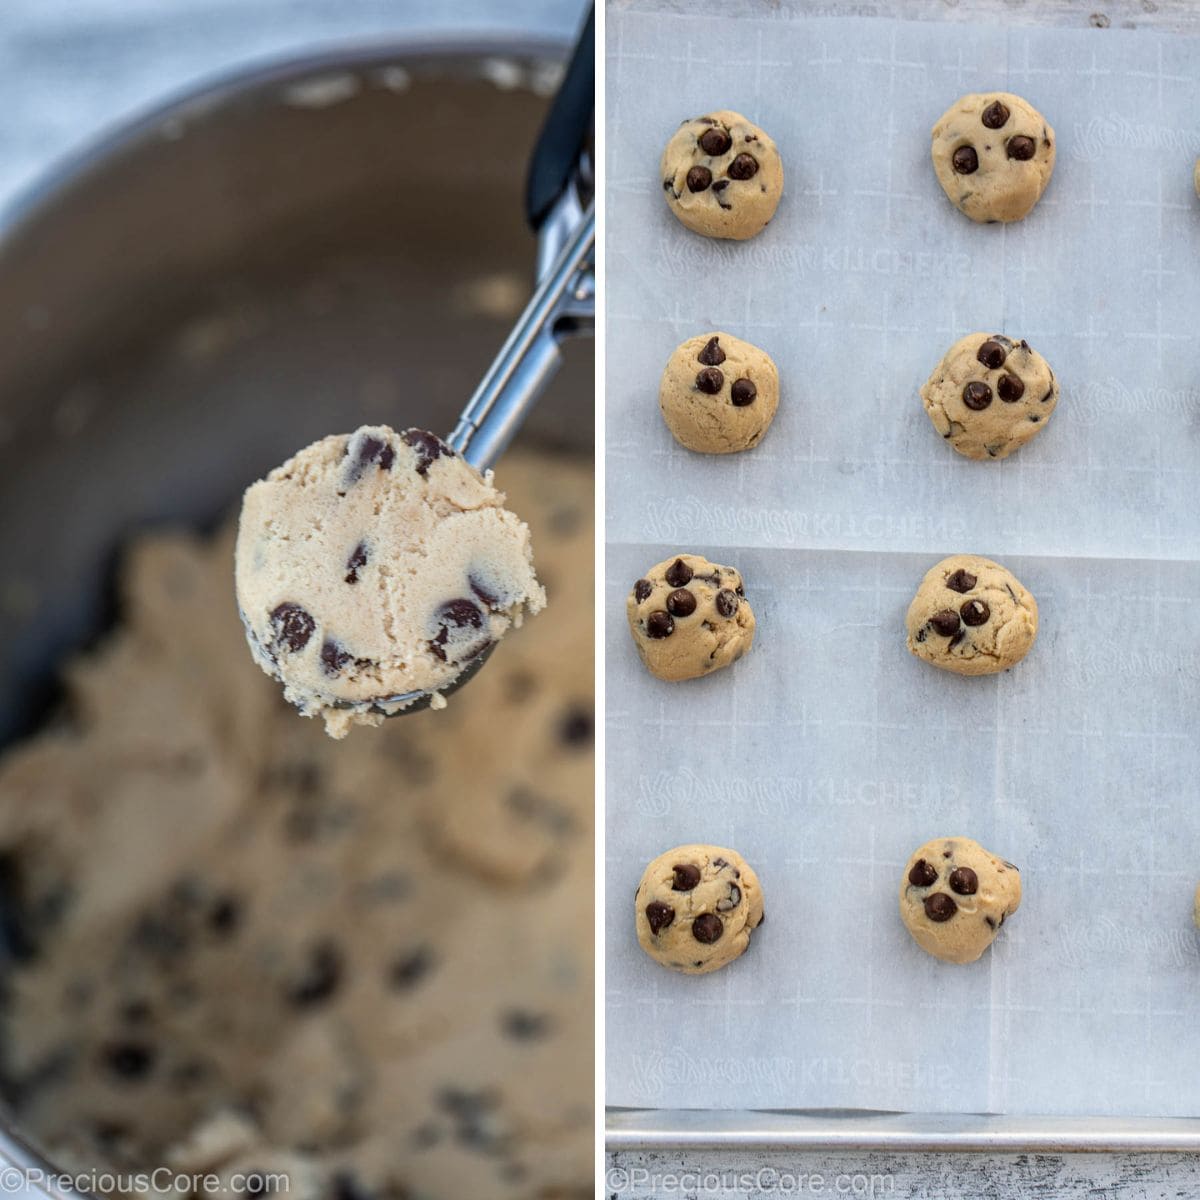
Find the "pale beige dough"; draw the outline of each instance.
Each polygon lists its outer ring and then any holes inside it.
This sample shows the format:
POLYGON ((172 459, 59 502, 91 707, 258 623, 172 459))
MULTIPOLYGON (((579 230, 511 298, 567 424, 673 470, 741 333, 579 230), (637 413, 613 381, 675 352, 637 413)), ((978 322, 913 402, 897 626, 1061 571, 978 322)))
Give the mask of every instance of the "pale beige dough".
POLYGON ((1200 885, 1198 885, 1194 895, 1193 916, 1194 924, 1200 929, 1200 885))
POLYGON ((481 653, 545 604, 545 593, 535 577, 529 528, 503 505, 506 496, 431 433, 368 425, 351 434, 326 437, 303 450, 245 491, 235 554, 237 599, 252 653, 264 671, 284 684, 284 696, 306 716, 323 716, 328 734, 341 738, 353 724, 375 725, 406 705, 395 698, 414 692, 434 693, 434 707, 444 707, 443 693, 481 653))
POLYGON ((732 664, 751 649, 756 624, 738 570, 714 564, 700 556, 682 553, 656 565, 636 582, 627 600, 627 617, 633 640, 647 670, 662 680, 679 681, 700 677, 732 664))
POLYGON ((759 443, 777 412, 779 393, 778 370, 769 356, 758 347, 724 332, 710 332, 688 339, 674 350, 664 370, 659 389, 660 411, 669 430, 680 444, 692 451, 711 454, 727 454, 752 448, 759 443))
POLYGON ((1193 177, 1193 183, 1194 189, 1198 197, 1200 197, 1200 158, 1198 158, 1194 166, 1193 177))
POLYGON ((899 892, 900 915, 911 936, 924 951, 942 960, 959 964, 976 961, 991 944, 1003 923, 1020 906, 1021 884, 1019 868, 984 849, 980 844, 964 836, 933 839, 914 852, 904 869, 899 892))
POLYGON ((1047 361, 1023 340, 1015 341, 1002 334, 975 332, 957 341, 945 354, 920 391, 925 410, 936 431, 959 453, 976 460, 1005 458, 1044 429, 1057 404, 1061 388, 1047 361))
POLYGON ((66 670, 69 714, 0 760, 0 854, 5 862, 5 935, 38 952, 6 968, 0 1070, 18 1122, 61 1165, 110 1170, 287 1171, 291 1196, 511 1200, 592 1193, 593 1169, 593 511, 591 462, 513 451, 503 461, 510 498, 530 524, 557 615, 514 632, 447 709, 389 720, 374 736, 334 741, 296 714, 248 655, 230 588, 231 528, 214 540, 160 533, 139 540, 123 564, 119 628, 66 670))
POLYGON ((763 230, 774 215, 782 193, 784 171, 776 144, 764 131, 736 112, 721 110, 684 122, 667 143, 659 165, 663 190, 669 209, 689 229, 704 236, 738 240, 749 239, 763 230))
POLYGON ((665 852, 647 866, 637 890, 635 910, 637 938, 643 950, 658 963, 688 974, 705 974, 725 966, 744 953, 764 915, 761 888, 755 872, 736 851, 716 846, 690 843, 665 852))
POLYGON ((982 223, 1019 221, 1037 204, 1049 181, 1055 164, 1055 134, 1043 116, 1023 98, 1004 91, 964 95, 942 115, 932 129, 932 160, 938 180, 949 200, 972 220, 982 223), (960 151, 959 165, 975 168, 965 172, 954 167, 960 151), (1031 150, 1030 157, 1018 157, 1024 150, 1031 150))
POLYGON ((935 666, 961 675, 980 675, 1001 672, 1021 661, 1035 642, 1038 625, 1038 609, 1034 597, 1001 565, 977 555, 960 554, 943 559, 926 573, 909 608, 906 620, 908 651, 935 666))

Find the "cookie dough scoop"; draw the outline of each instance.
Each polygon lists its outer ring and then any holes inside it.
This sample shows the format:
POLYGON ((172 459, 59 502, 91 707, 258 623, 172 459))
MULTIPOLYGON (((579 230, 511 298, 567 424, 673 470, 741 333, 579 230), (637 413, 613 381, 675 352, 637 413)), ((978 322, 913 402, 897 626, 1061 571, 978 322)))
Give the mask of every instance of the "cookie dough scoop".
POLYGON ((503 452, 560 364, 564 339, 593 333, 595 309, 595 234, 592 135, 594 92, 594 14, 590 13, 529 165, 526 218, 538 236, 538 286, 500 351, 446 439, 424 430, 370 426, 315 442, 249 488, 244 498, 235 559, 238 603, 252 653, 261 667, 284 684, 284 695, 306 716, 322 716, 331 737, 343 737, 352 724, 378 725, 384 717, 444 706, 446 696, 473 677, 504 633, 546 603, 534 571, 528 528, 504 506, 489 469, 503 452))
POLYGON ((974 840, 963 837, 944 837, 928 842, 913 853, 905 867, 899 894, 900 913, 903 923, 922 950, 944 961, 963 964, 976 961, 992 943, 1006 919, 1018 909, 1021 899, 1021 873, 1015 865, 990 853, 974 840))

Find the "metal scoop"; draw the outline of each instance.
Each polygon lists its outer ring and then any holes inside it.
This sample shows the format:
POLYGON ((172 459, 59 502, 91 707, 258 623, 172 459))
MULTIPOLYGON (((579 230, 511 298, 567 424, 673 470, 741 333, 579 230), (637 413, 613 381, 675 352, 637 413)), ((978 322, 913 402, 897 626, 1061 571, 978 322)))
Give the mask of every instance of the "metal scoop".
MULTIPOLYGON (((446 443, 478 471, 488 470, 503 453, 562 361, 561 344, 567 337, 592 335, 595 321, 595 223, 591 138, 594 115, 594 10, 590 11, 531 160, 526 197, 527 220, 538 235, 538 286, 498 354, 461 413, 446 443)), ((335 707, 390 716, 409 714, 430 707, 436 695, 448 696, 469 682, 487 661, 495 642, 475 657, 451 684, 437 692, 416 691, 363 702, 338 702, 335 707)))

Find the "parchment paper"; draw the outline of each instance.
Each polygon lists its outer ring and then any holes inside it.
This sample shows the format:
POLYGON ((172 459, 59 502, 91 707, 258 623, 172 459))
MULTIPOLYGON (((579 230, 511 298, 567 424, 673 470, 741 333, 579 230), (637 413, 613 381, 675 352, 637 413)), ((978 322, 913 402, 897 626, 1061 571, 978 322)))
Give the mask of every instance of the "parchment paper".
POLYGON ((608 9, 607 492, 607 1103, 659 1107, 848 1107, 1022 1113, 1200 1115, 1200 937, 1191 924, 1192 891, 1200 878, 1200 344, 1200 207, 1191 184, 1200 141, 1200 45, 1186 38, 1111 30, 1053 31, 856 19, 698 19, 615 7, 608 9), (649 961, 633 937, 633 894, 645 862, 668 847, 695 839, 738 848, 761 874, 768 918, 744 959, 706 978, 679 977, 649 961), (958 457, 932 432, 916 391, 953 339, 978 328, 1028 338, 1062 378, 1062 400, 1046 431, 1007 461, 976 463, 958 457), (961 92, 1015 90, 1044 112, 1059 136, 1056 174, 1035 213, 1017 226, 974 226, 944 199, 929 162, 929 127, 961 92), (648 566, 683 549, 741 568, 760 626, 751 656, 709 680, 664 685, 642 670, 624 624, 625 593, 648 566), (748 244, 705 241, 675 223, 659 196, 658 154, 679 120, 719 106, 738 109, 767 128, 785 156, 785 196, 770 229, 748 244), (1029 659, 1003 676, 961 680, 912 659, 904 648, 903 613, 925 569, 953 551, 981 552, 1007 563, 1040 601, 1041 635, 1029 659), (657 415, 657 378, 679 340, 720 328, 764 346, 779 364, 784 391, 778 418, 760 449, 728 458, 692 456, 676 446, 657 415), (920 842, 944 834, 968 835, 1022 866, 1025 900, 983 961, 964 967, 939 963, 916 948, 897 917, 901 866, 920 842))

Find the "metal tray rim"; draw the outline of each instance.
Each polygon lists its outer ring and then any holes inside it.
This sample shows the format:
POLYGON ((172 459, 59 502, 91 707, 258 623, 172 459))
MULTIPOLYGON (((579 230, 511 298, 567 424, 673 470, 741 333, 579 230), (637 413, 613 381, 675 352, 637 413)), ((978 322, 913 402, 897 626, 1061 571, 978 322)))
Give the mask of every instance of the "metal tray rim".
POLYGON ((1013 1116, 997 1114, 928 1114, 862 1110, 643 1110, 606 1108, 605 1140, 607 1152, 706 1149, 781 1151, 858 1151, 1048 1153, 1200 1153, 1200 1118, 1072 1116, 1013 1116))

